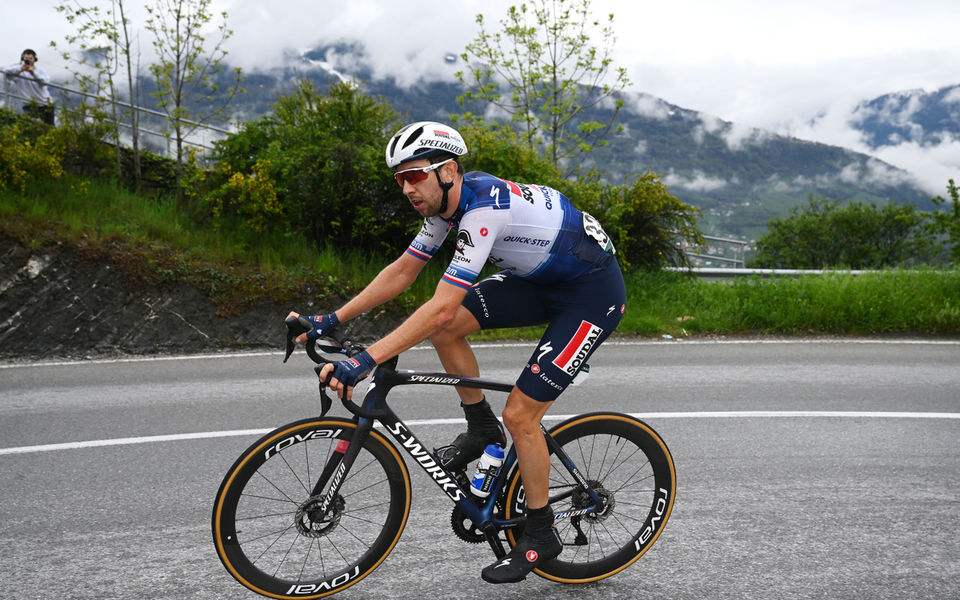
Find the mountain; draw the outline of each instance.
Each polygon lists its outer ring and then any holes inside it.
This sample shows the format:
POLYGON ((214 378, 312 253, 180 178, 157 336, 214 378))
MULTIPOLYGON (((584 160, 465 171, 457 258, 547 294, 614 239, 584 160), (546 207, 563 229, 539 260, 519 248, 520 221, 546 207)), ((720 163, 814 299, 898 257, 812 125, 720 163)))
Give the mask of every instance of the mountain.
MULTIPOLYGON (((633 92, 621 94, 625 104, 617 120, 624 130, 588 156, 585 166, 597 166, 610 183, 621 183, 625 177, 648 170, 660 174, 674 196, 703 210, 702 228, 708 233, 748 240, 762 236, 769 219, 786 214, 791 207, 805 202, 810 195, 883 204, 890 200, 931 209, 930 194, 919 188, 909 173, 868 155, 835 146, 806 141, 724 121, 716 117, 683 108, 647 94, 633 92)), ((421 80, 412 85, 402 85, 393 78, 377 78, 361 43, 343 42, 318 47, 302 54, 289 56, 285 69, 246 73, 244 85, 248 92, 233 102, 234 117, 252 120, 265 112, 278 95, 290 92, 295 81, 306 76, 322 88, 332 81, 348 79, 358 82, 369 95, 382 97, 409 120, 442 120, 461 110, 455 99, 464 91, 451 75, 458 65, 449 65, 450 78, 440 81, 421 80)), ((605 123, 610 114, 599 111, 586 117, 605 123)), ((864 124, 872 122, 867 118, 869 106, 864 106, 864 124)), ((444 61, 454 64, 458 59, 451 54, 444 61)))
POLYGON ((873 150, 888 146, 896 146, 906 142, 912 142, 923 145, 937 144, 960 139, 960 85, 953 85, 931 92, 912 90, 884 95, 877 98, 859 103, 853 110, 850 117, 850 124, 863 134, 863 139, 873 150))
POLYGON ((802 140, 728 122, 706 114, 682 108, 645 94, 627 94, 625 108, 617 120, 626 127, 624 134, 610 140, 610 145, 591 155, 597 165, 607 165, 608 177, 615 182, 631 172, 649 169, 662 175, 672 194, 685 202, 701 208, 707 217, 707 230, 712 233, 750 240, 761 236, 769 219, 787 214, 791 207, 804 202, 811 194, 853 201, 884 203, 890 200, 931 208, 930 195, 919 188, 910 174, 870 156, 835 146, 802 140))

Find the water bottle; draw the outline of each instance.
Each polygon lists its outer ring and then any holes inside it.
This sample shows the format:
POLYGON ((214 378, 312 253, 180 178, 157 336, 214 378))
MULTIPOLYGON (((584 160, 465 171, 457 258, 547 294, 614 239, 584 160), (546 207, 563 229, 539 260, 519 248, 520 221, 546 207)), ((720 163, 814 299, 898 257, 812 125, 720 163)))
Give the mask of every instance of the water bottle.
POLYGON ((476 497, 485 498, 490 495, 490 490, 498 474, 504 459, 504 448, 497 444, 490 444, 485 449, 484 453, 478 462, 476 470, 471 483, 471 491, 476 497))

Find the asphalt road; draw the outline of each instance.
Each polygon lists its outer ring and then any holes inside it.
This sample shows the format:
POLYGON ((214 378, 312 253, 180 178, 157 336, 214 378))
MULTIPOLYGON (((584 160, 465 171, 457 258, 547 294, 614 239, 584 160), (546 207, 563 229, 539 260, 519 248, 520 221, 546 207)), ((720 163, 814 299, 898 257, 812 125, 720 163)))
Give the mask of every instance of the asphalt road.
MULTIPOLYGON (((449 529, 449 500, 408 460, 415 486, 413 510, 400 544, 378 570, 337 598, 382 598, 413 594, 431 598, 919 598, 960 598, 960 342, 846 340, 762 342, 623 342, 604 346, 585 385, 569 390, 551 410, 553 417, 604 408, 638 414, 662 434, 674 454, 678 475, 678 500, 663 536, 641 560, 613 578, 583 586, 565 586, 534 577, 513 586, 489 586, 479 578, 479 570, 493 560, 489 548, 461 543, 449 529)), ((215 556, 210 534, 210 508, 223 473, 261 431, 317 412, 315 379, 303 354, 283 365, 278 354, 258 354, 131 361, 0 365, 0 599, 257 598, 230 578, 215 556)), ((426 443, 448 443, 462 427, 450 421, 462 416, 450 388, 398 389, 394 406, 426 443)), ((533 347, 525 344, 488 346, 477 350, 486 377, 510 381, 533 347)), ((413 350, 403 357, 402 367, 431 370, 440 368, 430 350, 413 350)), ((493 406, 502 408, 503 396, 490 396, 493 406)))

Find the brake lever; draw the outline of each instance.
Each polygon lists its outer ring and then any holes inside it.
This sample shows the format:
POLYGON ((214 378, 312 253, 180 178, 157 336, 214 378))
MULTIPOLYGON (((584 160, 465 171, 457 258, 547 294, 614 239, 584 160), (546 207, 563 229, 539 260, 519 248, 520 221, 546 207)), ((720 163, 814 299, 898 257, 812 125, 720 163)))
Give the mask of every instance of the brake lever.
MULTIPOLYGON (((326 383, 321 379, 319 383, 319 391, 321 399, 321 412, 320 416, 321 418, 325 416, 332 406, 332 400, 326 390, 328 389, 326 383)), ((314 369, 319 378, 320 371, 323 367, 323 365, 319 365, 314 369)))
POLYGON ((286 346, 285 357, 283 361, 285 364, 292 354, 296 347, 296 338, 302 334, 308 332, 312 329, 312 325, 305 319, 302 316, 285 318, 285 324, 287 328, 286 339, 286 346))

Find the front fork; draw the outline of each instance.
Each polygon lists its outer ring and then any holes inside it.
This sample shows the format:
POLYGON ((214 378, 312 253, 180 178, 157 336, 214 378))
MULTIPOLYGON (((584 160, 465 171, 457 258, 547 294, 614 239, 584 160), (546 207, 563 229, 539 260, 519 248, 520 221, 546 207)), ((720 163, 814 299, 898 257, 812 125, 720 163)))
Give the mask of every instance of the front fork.
POLYGON ((314 499, 320 496, 325 488, 328 490, 316 512, 317 519, 322 518, 328 513, 338 495, 346 475, 358 455, 363 443, 373 426, 373 420, 355 416, 354 421, 357 425, 350 439, 342 439, 338 441, 333 453, 327 461, 310 494, 310 498, 314 499))

